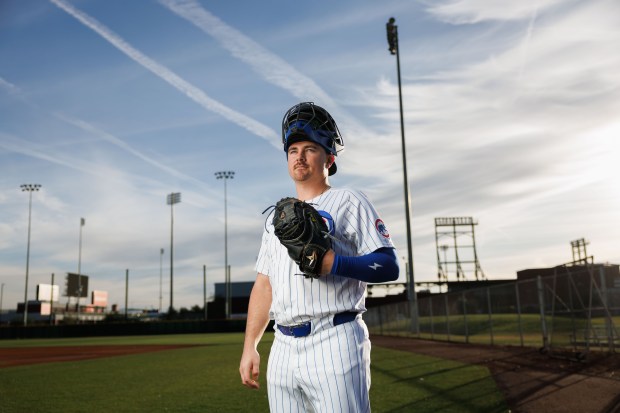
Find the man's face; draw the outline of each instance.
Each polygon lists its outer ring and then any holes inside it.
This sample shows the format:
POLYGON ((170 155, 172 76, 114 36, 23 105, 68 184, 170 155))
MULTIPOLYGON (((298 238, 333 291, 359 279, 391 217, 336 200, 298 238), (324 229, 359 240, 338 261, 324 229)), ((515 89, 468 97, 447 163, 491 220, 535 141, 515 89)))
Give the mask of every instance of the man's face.
POLYGON ((301 141, 290 145, 288 149, 288 168, 289 174, 294 181, 299 182, 314 180, 324 180, 328 175, 328 169, 333 162, 333 155, 328 155, 324 149, 319 145, 310 141, 301 141))

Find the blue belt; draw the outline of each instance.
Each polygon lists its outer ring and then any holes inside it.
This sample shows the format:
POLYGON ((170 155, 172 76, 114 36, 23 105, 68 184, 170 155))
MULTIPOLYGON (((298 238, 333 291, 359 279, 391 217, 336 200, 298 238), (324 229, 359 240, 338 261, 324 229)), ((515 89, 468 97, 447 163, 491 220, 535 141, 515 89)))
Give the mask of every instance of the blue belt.
MULTIPOLYGON (((291 326, 287 326, 277 325, 278 330, 284 334, 284 335, 291 336, 298 338, 308 336, 311 331, 311 321, 291 326)), ((340 325, 355 320, 358 314, 357 312, 353 312, 349 311, 335 314, 333 318, 333 322, 334 326, 340 325)))

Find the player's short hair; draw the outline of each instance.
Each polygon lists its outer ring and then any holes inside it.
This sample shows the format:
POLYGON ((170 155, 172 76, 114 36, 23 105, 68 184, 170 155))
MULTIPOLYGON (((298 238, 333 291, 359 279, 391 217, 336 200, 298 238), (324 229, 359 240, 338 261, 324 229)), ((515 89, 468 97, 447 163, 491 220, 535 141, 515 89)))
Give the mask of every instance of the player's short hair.
MULTIPOLYGON (((323 147, 327 153, 336 156, 344 150, 344 142, 339 130, 332 116, 323 108, 311 102, 302 102, 291 107, 284 116, 282 122, 282 141, 285 153, 291 144, 302 141, 311 141, 316 143, 323 147)), ((337 170, 336 164, 334 162, 329 169, 329 175, 335 174, 337 170)))

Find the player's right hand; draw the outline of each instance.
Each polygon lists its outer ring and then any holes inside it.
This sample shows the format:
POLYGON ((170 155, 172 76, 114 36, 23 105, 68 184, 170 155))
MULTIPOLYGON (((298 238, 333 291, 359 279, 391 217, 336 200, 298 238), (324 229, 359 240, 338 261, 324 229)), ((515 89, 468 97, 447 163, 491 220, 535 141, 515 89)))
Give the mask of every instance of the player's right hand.
POLYGON ((257 350, 253 349, 244 350, 241 360, 239 369, 241 377, 242 383, 246 387, 254 389, 259 389, 260 387, 258 380, 259 374, 260 356, 257 350))

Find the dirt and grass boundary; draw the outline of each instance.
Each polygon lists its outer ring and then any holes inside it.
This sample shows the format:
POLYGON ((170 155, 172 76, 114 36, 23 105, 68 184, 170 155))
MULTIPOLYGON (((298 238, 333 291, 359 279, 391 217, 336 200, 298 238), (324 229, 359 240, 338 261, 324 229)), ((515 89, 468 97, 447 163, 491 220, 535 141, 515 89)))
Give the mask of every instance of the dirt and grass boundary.
MULTIPOLYGON (((510 346, 492 346, 476 344, 453 343, 410 338, 372 335, 372 345, 457 361, 462 363, 482 365, 488 368, 493 378, 502 392, 512 412, 543 412, 620 413, 620 354, 589 353, 586 360, 577 360, 565 355, 544 355, 535 348, 510 346)), ((177 349, 196 345, 157 344, 142 345, 110 345, 18 347, 0 348, 0 368, 31 364, 74 361, 177 349)))

